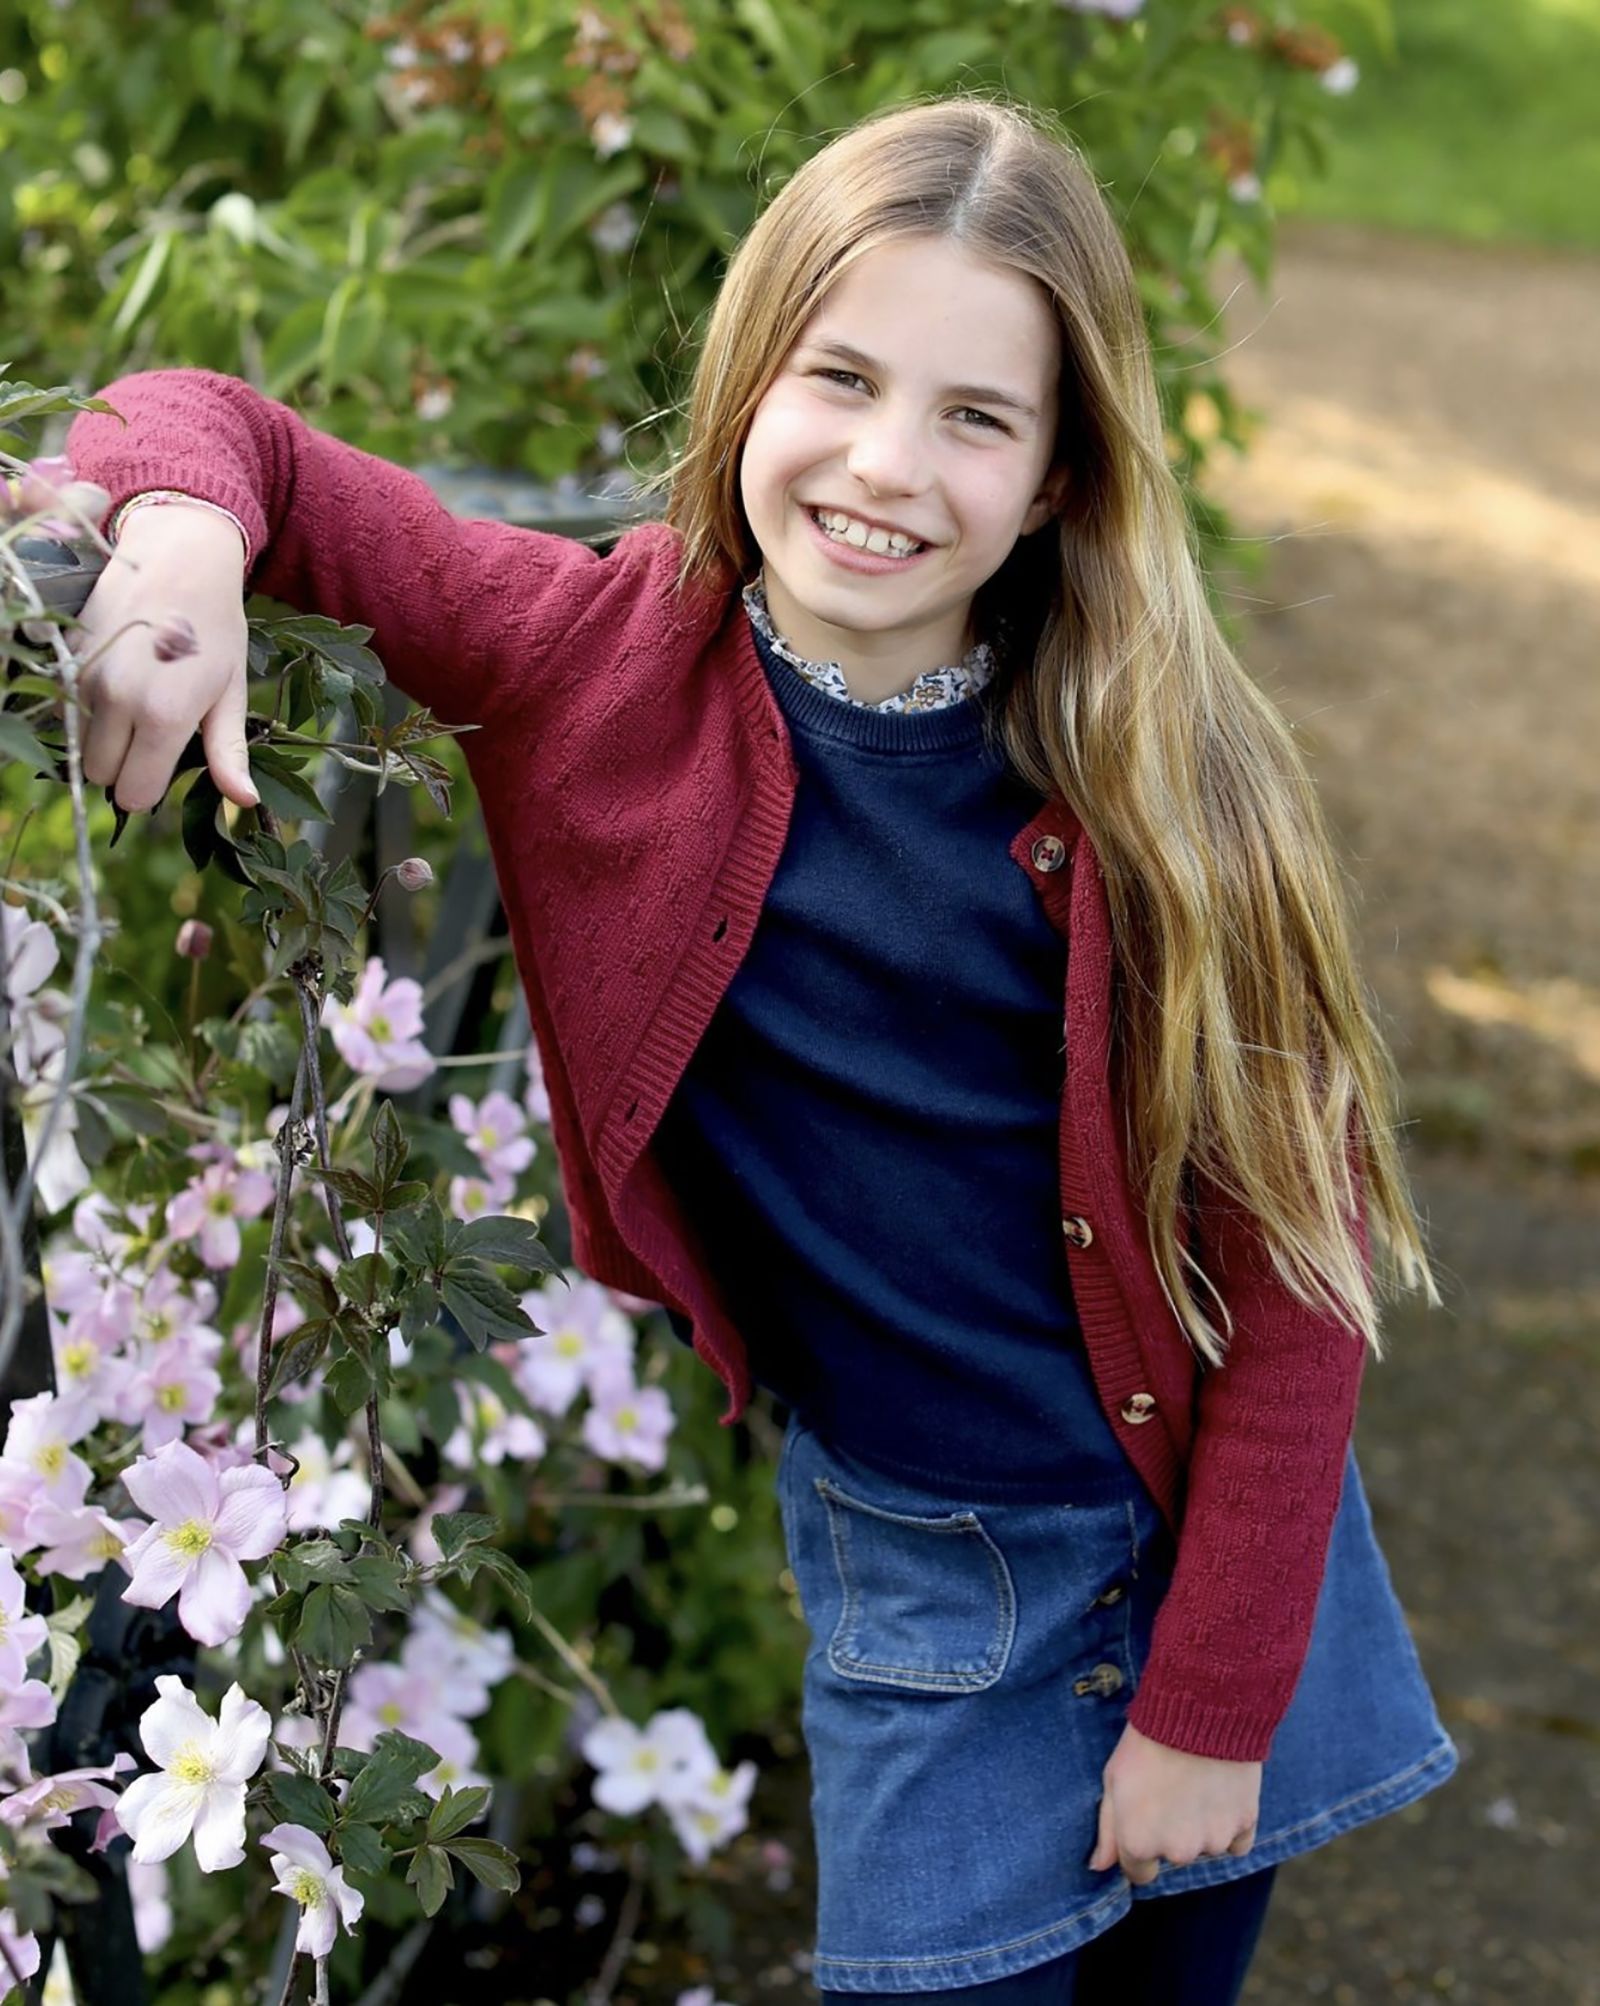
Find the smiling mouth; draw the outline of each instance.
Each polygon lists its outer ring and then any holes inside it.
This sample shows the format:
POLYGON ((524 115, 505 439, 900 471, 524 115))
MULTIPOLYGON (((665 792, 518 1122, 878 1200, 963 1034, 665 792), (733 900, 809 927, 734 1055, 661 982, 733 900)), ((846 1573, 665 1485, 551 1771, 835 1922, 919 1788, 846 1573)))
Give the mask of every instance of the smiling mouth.
POLYGON ((901 533, 870 527, 841 512, 808 507, 807 512, 820 531, 832 540, 875 555, 890 556, 913 556, 928 548, 928 544, 901 533))

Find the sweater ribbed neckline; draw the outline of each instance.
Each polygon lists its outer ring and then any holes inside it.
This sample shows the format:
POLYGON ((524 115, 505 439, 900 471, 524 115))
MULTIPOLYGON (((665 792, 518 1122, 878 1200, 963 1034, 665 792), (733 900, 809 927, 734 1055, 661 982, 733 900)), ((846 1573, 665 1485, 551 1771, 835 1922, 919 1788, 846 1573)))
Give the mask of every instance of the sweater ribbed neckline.
POLYGON ((836 696, 812 684, 772 648, 753 621, 749 631, 777 701, 788 722, 809 736, 884 754, 926 754, 975 747, 983 739, 983 719, 978 699, 968 698, 928 712, 885 711, 841 702, 836 696))

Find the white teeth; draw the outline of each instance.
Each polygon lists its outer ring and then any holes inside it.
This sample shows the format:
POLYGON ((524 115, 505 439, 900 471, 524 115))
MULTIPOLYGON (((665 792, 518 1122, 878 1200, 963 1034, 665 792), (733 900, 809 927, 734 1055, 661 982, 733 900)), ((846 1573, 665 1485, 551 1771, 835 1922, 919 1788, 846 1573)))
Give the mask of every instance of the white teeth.
POLYGON ((923 547, 914 539, 878 528, 870 528, 865 524, 840 512, 818 512, 815 518, 824 531, 836 540, 846 541, 853 547, 879 554, 909 555, 923 547))

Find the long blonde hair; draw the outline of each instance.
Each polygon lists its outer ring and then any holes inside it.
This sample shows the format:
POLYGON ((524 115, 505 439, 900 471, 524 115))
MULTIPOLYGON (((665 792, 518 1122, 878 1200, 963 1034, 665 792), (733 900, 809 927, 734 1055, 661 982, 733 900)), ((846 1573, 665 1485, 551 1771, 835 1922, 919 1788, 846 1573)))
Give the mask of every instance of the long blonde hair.
POLYGON ((684 450, 655 484, 667 489, 666 521, 682 534, 681 585, 751 579, 761 560, 738 496, 739 461, 754 411, 806 323, 841 274, 880 243, 935 235, 1040 285, 1059 316, 1064 356, 1055 462, 1069 473, 1057 519, 1018 544, 975 599, 974 622, 1008 666, 996 686, 998 730, 1016 772, 1079 815, 1104 873, 1116 962, 1113 1070, 1126 1121, 1129 1170, 1144 1204, 1152 1253, 1175 1313, 1203 1358, 1220 1365, 1226 1343, 1189 1290, 1186 1268, 1221 1298, 1177 1233, 1181 1208, 1197 1190, 1260 1221, 1277 1275, 1307 1305, 1345 1320, 1382 1356, 1376 1288, 1419 1285, 1439 1304, 1393 1131, 1400 1081, 1358 977, 1346 888, 1312 783, 1287 723, 1229 649, 1209 605, 1181 489, 1168 461, 1146 323, 1126 247, 1091 171, 1072 143, 1038 111, 967 94, 897 107, 855 126, 808 161, 771 202, 730 261, 696 364, 684 450), (1352 1167, 1360 1176, 1376 1268, 1362 1247, 1352 1167))

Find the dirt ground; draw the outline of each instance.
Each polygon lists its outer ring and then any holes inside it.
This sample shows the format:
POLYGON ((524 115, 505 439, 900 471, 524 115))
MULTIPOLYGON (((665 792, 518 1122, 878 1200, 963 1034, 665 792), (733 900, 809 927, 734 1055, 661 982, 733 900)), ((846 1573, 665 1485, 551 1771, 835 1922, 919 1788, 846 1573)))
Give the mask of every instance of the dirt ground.
MULTIPOLYGON (((1275 539, 1266 572, 1239 603, 1246 661, 1298 725, 1356 889, 1367 973, 1407 1083, 1409 1161, 1447 1303, 1439 1312, 1409 1301, 1390 1313, 1390 1358, 1369 1373, 1357 1440, 1378 1529, 1463 1768, 1443 1790, 1285 1867, 1245 1999, 1252 2006, 1325 1999, 1346 2006, 1449 2000, 1464 2006, 1600 2006, 1600 1050, 1600 262, 1304 226, 1285 232, 1270 292, 1224 284, 1232 380, 1264 420, 1250 459, 1219 469, 1212 484, 1243 530, 1275 539)), ((709 1968, 630 1967, 623 1990, 650 2006, 686 1983, 713 1983, 718 2001, 811 2000, 805 1774, 799 1760, 764 1778, 763 1836, 783 1830, 800 1850, 792 1887, 770 1889, 754 1832, 724 1862, 742 1913, 733 1955, 709 1968)))

